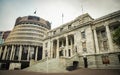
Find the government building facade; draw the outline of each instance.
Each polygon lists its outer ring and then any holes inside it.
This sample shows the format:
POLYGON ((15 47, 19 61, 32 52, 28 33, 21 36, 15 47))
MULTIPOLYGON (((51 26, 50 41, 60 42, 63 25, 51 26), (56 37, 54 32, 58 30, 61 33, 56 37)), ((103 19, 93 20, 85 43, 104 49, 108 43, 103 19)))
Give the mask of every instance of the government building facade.
POLYGON ((112 39, 113 39, 112 35, 117 28, 120 27, 120 11, 115 11, 117 12, 114 12, 96 19, 94 19, 88 14, 83 14, 79 16, 73 20, 56 28, 52 29, 51 30, 51 26, 49 22, 43 19, 36 16, 29 16, 21 17, 17 18, 15 25, 13 29, 5 41, 5 43, 0 46, 0 69, 4 69, 11 70, 20 69, 28 71, 47 72, 66 72, 66 69, 71 66, 74 66, 73 62, 77 62, 77 67, 80 68, 93 68, 98 69, 96 68, 109 69, 120 69, 120 47, 114 43, 112 39))

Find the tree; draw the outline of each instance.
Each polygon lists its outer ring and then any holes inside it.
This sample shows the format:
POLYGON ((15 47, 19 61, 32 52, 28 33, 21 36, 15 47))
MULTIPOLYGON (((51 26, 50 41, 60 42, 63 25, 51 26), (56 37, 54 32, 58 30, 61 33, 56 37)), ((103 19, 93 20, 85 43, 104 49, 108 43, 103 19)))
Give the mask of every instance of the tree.
POLYGON ((113 41, 116 45, 120 46, 120 26, 116 29, 115 30, 113 34, 113 41))

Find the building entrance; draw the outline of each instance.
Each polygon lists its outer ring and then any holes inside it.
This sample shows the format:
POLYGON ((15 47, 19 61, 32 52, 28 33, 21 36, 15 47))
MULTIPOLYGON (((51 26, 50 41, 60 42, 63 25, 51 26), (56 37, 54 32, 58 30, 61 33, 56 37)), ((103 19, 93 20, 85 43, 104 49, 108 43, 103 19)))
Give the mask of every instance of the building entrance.
POLYGON ((87 57, 83 57, 84 63, 84 67, 87 68, 88 68, 88 64, 87 57))

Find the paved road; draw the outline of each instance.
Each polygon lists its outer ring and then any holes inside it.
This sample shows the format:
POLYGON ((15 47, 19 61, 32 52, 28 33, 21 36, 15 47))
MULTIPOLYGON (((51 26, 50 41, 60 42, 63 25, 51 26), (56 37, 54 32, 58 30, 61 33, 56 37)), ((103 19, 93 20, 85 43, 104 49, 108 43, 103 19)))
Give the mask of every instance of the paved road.
POLYGON ((67 72, 69 73, 47 73, 33 72, 29 72, 17 70, 15 71, 6 71, 0 70, 0 75, 120 75, 120 69, 107 69, 109 70, 105 69, 78 69, 78 70, 67 72))

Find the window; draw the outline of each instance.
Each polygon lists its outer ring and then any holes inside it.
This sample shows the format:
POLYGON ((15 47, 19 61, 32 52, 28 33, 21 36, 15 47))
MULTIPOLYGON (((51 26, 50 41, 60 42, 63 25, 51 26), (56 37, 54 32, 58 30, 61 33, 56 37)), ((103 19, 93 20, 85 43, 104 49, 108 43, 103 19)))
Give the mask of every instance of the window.
POLYGON ((57 31, 53 31, 53 34, 57 33, 55 32, 57 31))
POLYGON ((71 50, 70 49, 68 50, 69 54, 68 52, 70 58, 71 54, 71 50))
POLYGON ((108 56, 102 56, 102 60, 103 64, 110 64, 110 62, 108 56))
POLYGON ((63 46, 66 46, 66 41, 64 40, 63 42, 63 46))
POLYGON ((68 39, 68 45, 71 45, 71 41, 72 40, 68 39))
POLYGON ((101 31, 101 35, 104 39, 106 37, 106 33, 105 30, 103 30, 101 31))
POLYGON ((39 17, 33 16, 28 16, 28 20, 32 20, 39 21, 41 19, 39 17))
POLYGON ((20 47, 18 45, 17 47, 16 45, 15 50, 14 60, 18 60, 19 52, 20 47))
POLYGON ((119 64, 120 62, 120 53, 118 56, 119 64))
POLYGON ((103 46, 104 50, 108 50, 108 46, 107 41, 103 41, 103 46))
POLYGON ((87 37, 85 35, 85 31, 81 32, 82 39, 83 38, 87 37))
POLYGON ((6 55, 6 59, 10 59, 11 47, 9 45, 7 51, 6 55))
POLYGON ((30 59, 34 59, 35 57, 35 52, 34 47, 31 47, 30 50, 30 59))
POLYGON ((59 56, 63 56, 63 51, 62 49, 59 53, 59 56))
POLYGON ((60 32, 63 31, 63 28, 60 28, 60 32))
POLYGON ((72 28, 71 27, 71 25, 68 25, 68 29, 72 28))
POLYGON ((25 60, 27 60, 28 51, 28 47, 26 46, 25 48, 23 45, 22 52, 22 58, 20 59, 25 60))
POLYGON ((114 25, 113 30, 117 30, 115 29, 119 28, 119 26, 115 26, 114 25))
POLYGON ((86 52, 87 51, 86 46, 86 42, 83 42, 82 44, 83 52, 86 52))
POLYGON ((63 46, 62 45, 62 41, 59 42, 59 47, 63 46))

